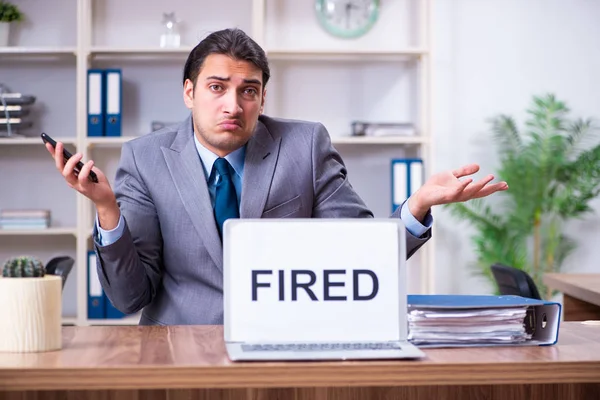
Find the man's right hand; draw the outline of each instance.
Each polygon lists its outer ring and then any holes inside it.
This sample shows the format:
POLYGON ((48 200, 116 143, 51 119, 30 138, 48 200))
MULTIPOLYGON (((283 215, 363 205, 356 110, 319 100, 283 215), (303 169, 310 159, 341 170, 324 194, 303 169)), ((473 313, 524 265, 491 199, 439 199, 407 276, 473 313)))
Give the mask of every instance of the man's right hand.
POLYGON ((94 162, 91 160, 85 163, 78 174, 74 169, 77 164, 82 158, 82 153, 75 153, 65 164, 63 156, 63 143, 58 142, 55 149, 48 142, 45 146, 54 159, 56 167, 61 173, 69 186, 88 198, 95 204, 98 214, 100 225, 103 229, 108 230, 114 229, 118 224, 120 213, 115 195, 106 177, 103 172, 94 166, 94 162), (90 171, 94 171, 98 179, 97 184, 88 179, 90 171))

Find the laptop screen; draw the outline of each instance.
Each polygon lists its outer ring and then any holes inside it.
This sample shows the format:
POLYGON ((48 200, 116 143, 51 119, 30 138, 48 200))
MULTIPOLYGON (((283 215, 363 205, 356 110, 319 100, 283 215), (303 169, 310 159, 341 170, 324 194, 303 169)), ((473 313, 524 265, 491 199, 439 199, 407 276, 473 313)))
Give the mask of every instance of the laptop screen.
POLYGON ((403 339, 406 335, 405 243, 404 227, 398 219, 239 219, 226 221, 224 238, 225 340, 240 342, 273 342, 386 341, 403 339))

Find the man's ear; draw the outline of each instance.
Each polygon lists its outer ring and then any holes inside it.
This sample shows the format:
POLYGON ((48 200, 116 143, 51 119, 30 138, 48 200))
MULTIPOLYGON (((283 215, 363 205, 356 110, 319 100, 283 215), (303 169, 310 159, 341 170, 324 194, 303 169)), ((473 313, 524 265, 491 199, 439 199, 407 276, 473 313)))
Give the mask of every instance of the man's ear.
POLYGON ((189 79, 185 79, 187 80, 184 82, 183 95, 184 103, 188 109, 192 109, 193 107, 194 91, 194 86, 193 82, 189 79))

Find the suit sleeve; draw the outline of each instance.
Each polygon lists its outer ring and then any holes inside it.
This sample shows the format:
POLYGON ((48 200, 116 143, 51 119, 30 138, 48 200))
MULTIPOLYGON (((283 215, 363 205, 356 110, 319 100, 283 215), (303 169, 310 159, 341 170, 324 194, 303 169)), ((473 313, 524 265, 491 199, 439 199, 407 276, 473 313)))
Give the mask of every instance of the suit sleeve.
MULTIPOLYGON (((137 168, 134 153, 130 145, 126 143, 122 149, 122 155, 115 182, 115 193, 124 223, 123 233, 116 242, 106 246, 95 240, 94 244, 97 255, 99 279, 107 296, 116 308, 125 313, 132 313, 137 312, 152 301, 162 280, 162 241, 157 213, 151 197, 146 188, 137 168)), ((92 237, 97 238, 97 231, 92 237)))
MULTIPOLYGON (((312 137, 312 163, 315 200, 312 212, 313 218, 373 218, 373 214, 354 190, 348 179, 346 167, 338 152, 333 147, 328 133, 322 124, 316 124, 312 137)), ((431 236, 431 229, 420 237, 415 237, 408 230, 406 234, 407 246, 407 258, 413 255, 431 236)), ((394 218, 401 218, 401 206, 390 216, 394 218)))

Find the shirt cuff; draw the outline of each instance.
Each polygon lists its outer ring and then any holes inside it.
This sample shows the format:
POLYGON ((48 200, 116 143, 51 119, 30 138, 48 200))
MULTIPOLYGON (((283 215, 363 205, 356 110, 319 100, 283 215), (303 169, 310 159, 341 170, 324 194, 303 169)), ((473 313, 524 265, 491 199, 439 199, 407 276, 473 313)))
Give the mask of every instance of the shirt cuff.
POLYGON ((425 234, 431 227, 433 223, 433 218, 430 212, 428 212, 423 223, 419 221, 413 216, 408 207, 408 200, 402 205, 401 212, 401 218, 405 226, 409 233, 418 238, 425 234))
POLYGON ((97 212, 96 215, 97 240, 102 246, 107 246, 116 242, 122 235, 125 227, 124 220, 121 213, 118 224, 114 229, 110 230, 105 230, 101 228, 99 222, 97 212))

